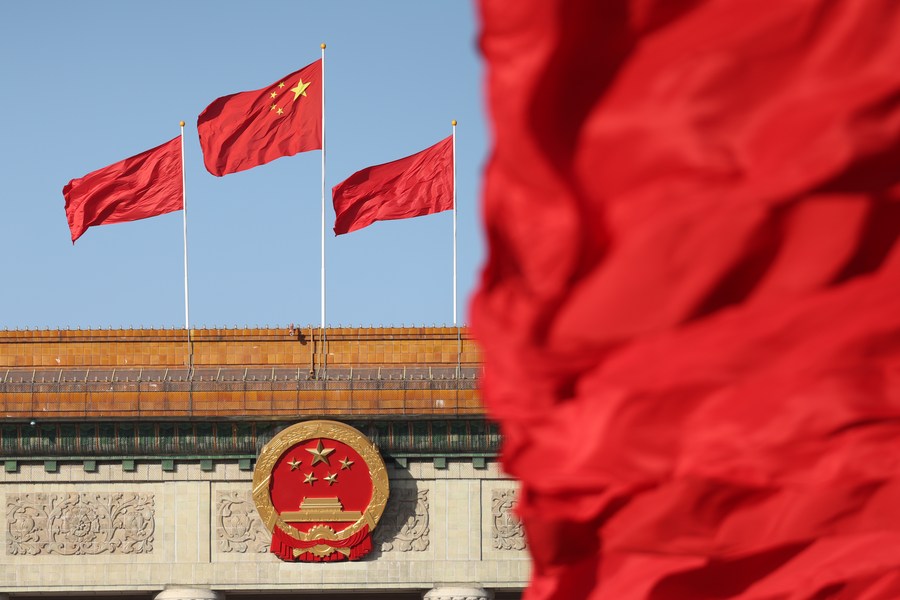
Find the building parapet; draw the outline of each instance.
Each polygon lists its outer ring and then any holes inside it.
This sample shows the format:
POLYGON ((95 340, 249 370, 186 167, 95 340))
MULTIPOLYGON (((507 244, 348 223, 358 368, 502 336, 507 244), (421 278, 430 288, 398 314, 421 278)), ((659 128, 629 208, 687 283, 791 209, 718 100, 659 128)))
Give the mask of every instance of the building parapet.
POLYGON ((239 418, 346 415, 474 415, 483 413, 477 391, 481 366, 477 348, 463 328, 357 328, 327 330, 324 339, 320 330, 280 329, 172 330, 0 331, 0 415, 8 419, 203 418, 220 416, 239 418))

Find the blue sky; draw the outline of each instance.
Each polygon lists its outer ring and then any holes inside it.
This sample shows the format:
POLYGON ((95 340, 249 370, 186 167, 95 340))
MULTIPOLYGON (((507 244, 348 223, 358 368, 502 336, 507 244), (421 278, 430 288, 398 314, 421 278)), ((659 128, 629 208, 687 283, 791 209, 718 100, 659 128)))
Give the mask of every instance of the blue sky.
POLYGON ((327 318, 329 325, 445 324, 452 321, 452 213, 383 223, 337 238, 331 232, 330 188, 356 170, 412 154, 451 134, 450 119, 457 119, 458 269, 461 322, 484 255, 477 202, 487 145, 476 21, 472 3, 447 0, 371 2, 356 1, 259 3, 206 0, 187 2, 5 2, 0 5, 3 141, 0 145, 0 246, 3 268, 0 290, 0 328, 184 326, 182 213, 89 229, 73 247, 66 222, 62 188, 69 180, 155 146, 179 134, 178 120, 185 120, 191 325, 197 327, 320 323, 320 152, 310 152, 280 159, 248 171, 215 178, 203 168, 196 131, 196 116, 218 96, 262 87, 320 57, 319 43, 326 42, 327 212, 327 318))

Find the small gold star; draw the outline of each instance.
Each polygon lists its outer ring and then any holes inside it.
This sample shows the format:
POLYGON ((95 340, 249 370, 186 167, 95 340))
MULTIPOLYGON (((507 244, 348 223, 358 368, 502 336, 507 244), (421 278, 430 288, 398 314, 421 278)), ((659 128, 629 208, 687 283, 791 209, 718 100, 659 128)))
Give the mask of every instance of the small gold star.
POLYGON ((337 482, 337 473, 333 473, 335 474, 330 474, 323 479, 328 482, 330 486, 337 482))
POLYGON ((283 88, 285 85, 285 83, 284 82, 280 82, 278 86, 279 88, 283 88))
POLYGON ((295 101, 300 95, 307 96, 306 90, 310 83, 311 82, 303 83, 301 79, 295 88, 289 90, 295 94, 295 101))
POLYGON ((270 110, 273 110, 277 109, 277 105, 276 104, 272 104, 270 108, 270 110))
POLYGON ((348 456, 340 461, 342 471, 344 469, 345 469, 349 470, 354 462, 354 461, 350 460, 348 456))
POLYGON ((309 483, 311 486, 315 484, 313 483, 318 480, 314 475, 313 472, 309 472, 309 473, 305 475, 305 478, 303 483, 309 483))
POLYGON ((274 99, 278 94, 277 92, 273 91, 270 95, 270 97, 274 99))
POLYGON ((320 438, 318 441, 317 448, 313 449, 307 448, 306 450, 313 455, 312 467, 321 462, 323 462, 330 466, 328 455, 336 450, 333 448, 325 448, 320 438))
POLYGON ((301 465, 302 461, 299 461, 295 459, 292 460, 288 462, 288 464, 291 468, 291 472, 295 470, 301 465))
POLYGON ((279 115, 283 114, 283 109, 279 108, 278 108, 276 112, 279 115))

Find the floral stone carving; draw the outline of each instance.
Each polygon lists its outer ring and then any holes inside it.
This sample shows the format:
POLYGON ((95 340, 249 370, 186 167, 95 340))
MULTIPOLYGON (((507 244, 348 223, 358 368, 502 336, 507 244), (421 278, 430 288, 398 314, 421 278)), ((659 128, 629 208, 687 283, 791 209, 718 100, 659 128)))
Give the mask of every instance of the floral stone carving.
POLYGON ((524 550, 526 545, 523 527, 515 514, 515 508, 517 501, 516 491, 511 489, 498 490, 494 489, 492 493, 492 540, 494 548, 500 550, 524 550))
POLYGON ((376 533, 376 540, 380 543, 382 552, 397 551, 406 552, 413 551, 418 552, 427 550, 429 543, 429 519, 428 490, 418 490, 412 487, 393 488, 386 508, 376 533))
POLYGON ((271 535, 265 528, 258 514, 251 492, 247 491, 233 491, 217 492, 215 510, 215 526, 218 548, 221 552, 252 553, 268 553, 271 535))
POLYGON ((7 494, 7 555, 59 554, 64 555, 129 554, 152 553, 155 522, 153 494, 121 493, 27 493, 23 494, 7 494))

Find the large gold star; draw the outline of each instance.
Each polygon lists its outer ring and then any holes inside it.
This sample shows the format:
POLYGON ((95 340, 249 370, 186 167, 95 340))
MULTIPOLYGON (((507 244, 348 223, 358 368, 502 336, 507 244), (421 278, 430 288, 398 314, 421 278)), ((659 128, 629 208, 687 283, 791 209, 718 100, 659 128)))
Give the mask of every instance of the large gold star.
POLYGON ((318 440, 317 448, 313 449, 307 448, 306 450, 313 455, 312 467, 321 462, 323 462, 330 466, 328 455, 336 450, 333 448, 325 448, 321 440, 318 440))
POLYGON ((303 83, 301 79, 295 88, 289 90, 295 94, 295 101, 300 95, 307 96, 306 90, 310 83, 311 82, 303 83))
POLYGON ((337 473, 333 473, 335 474, 329 474, 328 476, 324 477, 324 480, 328 482, 330 486, 337 482, 337 473))
POLYGON ((318 480, 314 475, 312 471, 305 475, 305 478, 303 483, 309 483, 311 486, 315 484, 313 483, 318 480))
POLYGON ((295 459, 292 460, 287 463, 291 467, 291 471, 293 471, 297 469, 302 463, 302 461, 299 461, 295 459))
POLYGON ((345 458, 340 460, 341 468, 342 470, 345 469, 349 470, 354 461, 350 460, 349 457, 345 457, 345 458))

